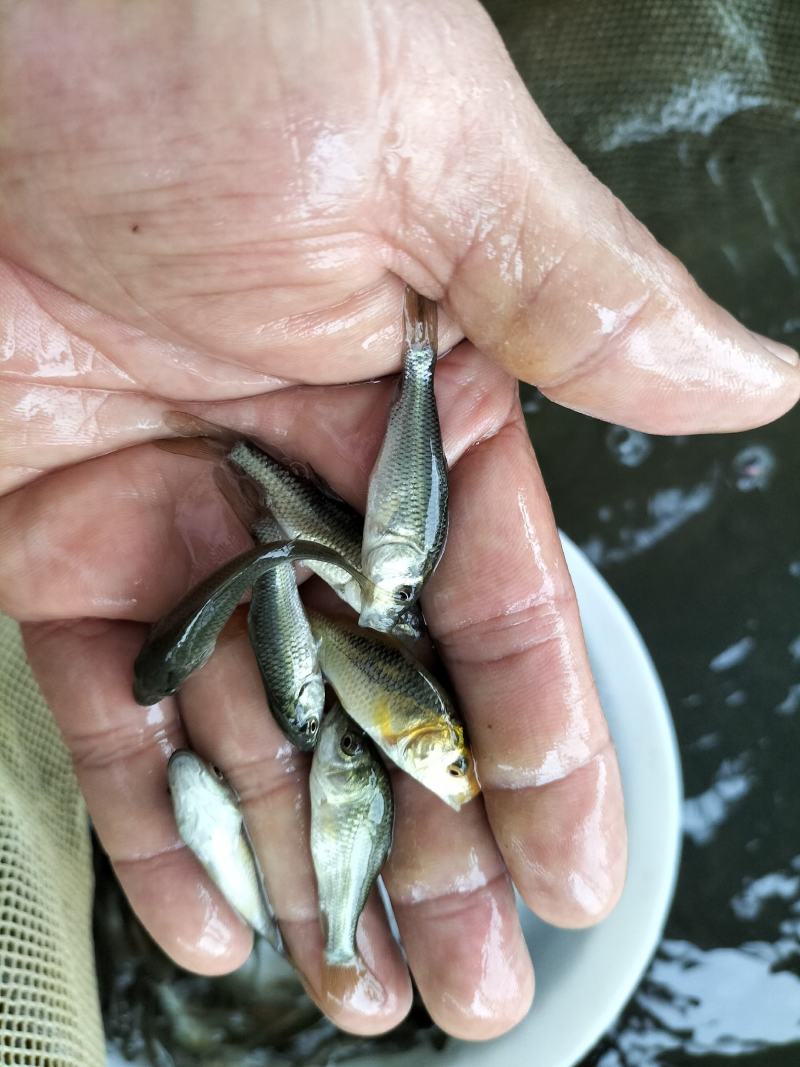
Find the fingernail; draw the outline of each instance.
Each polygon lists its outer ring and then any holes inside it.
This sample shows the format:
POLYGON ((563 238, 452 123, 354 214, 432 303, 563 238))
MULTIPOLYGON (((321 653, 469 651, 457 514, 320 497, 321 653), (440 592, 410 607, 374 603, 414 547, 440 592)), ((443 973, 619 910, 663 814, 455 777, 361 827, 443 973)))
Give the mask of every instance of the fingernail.
POLYGON ((797 351, 788 346, 772 340, 754 331, 751 331, 753 335, 761 344, 766 349, 775 356, 787 364, 794 367, 800 363, 800 357, 797 351))

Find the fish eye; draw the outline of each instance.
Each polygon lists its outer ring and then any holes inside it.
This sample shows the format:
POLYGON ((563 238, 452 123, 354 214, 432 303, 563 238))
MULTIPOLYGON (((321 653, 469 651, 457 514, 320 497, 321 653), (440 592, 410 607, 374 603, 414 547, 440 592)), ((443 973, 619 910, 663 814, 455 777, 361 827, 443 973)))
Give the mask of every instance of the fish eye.
POLYGON ((340 744, 341 750, 347 755, 352 755, 358 753, 360 746, 358 739, 354 734, 347 732, 342 738, 340 744))
POLYGON ((312 738, 317 734, 319 727, 319 719, 315 716, 313 716, 307 720, 303 727, 303 731, 306 736, 312 738))
POLYGON ((448 766, 448 773, 454 777, 462 777, 467 773, 468 765, 466 758, 461 756, 448 766))
POLYGON ((407 603, 412 600, 414 591, 412 585, 400 586, 395 592, 394 599, 398 602, 403 603, 407 603))

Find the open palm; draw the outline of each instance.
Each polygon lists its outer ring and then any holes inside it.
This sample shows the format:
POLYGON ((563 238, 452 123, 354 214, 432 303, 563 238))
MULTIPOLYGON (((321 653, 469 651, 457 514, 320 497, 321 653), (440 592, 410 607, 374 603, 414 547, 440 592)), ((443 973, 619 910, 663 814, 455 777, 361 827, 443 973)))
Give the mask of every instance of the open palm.
POLYGON ((363 1033, 387 1030, 409 1009, 411 970, 433 1018, 454 1035, 481 1038, 503 1032, 527 1011, 534 979, 516 913, 511 881, 542 918, 571 927, 593 923, 613 907, 625 876, 625 831, 617 765, 589 670, 572 588, 517 400, 516 377, 533 382, 561 404, 653 432, 731 430, 776 418, 798 398, 800 379, 793 352, 751 334, 700 293, 685 272, 571 155, 536 111, 481 8, 468 0, 314 3, 60 4, 11 5, 0 27, 0 248, 1 486, 0 604, 23 623, 28 654, 70 749, 94 824, 135 910, 159 942, 184 966, 211 973, 232 969, 246 957, 251 938, 179 841, 164 785, 170 751, 186 743, 224 769, 240 796, 288 947, 316 1000, 339 1025, 363 1033), (308 839, 307 757, 290 748, 266 712, 261 682, 244 633, 234 633, 178 696, 143 710, 131 698, 131 664, 147 627, 198 579, 247 545, 247 536, 214 487, 210 465, 157 450, 165 412, 177 406, 261 438, 311 465, 353 504, 363 510, 368 475, 384 429, 392 382, 378 378, 398 369, 403 282, 441 302, 441 360, 436 387, 451 478, 451 531, 444 559, 423 594, 425 612, 469 727, 484 795, 456 814, 407 777, 396 778, 396 840, 385 873, 407 958, 396 947, 376 898, 359 925, 359 948, 370 970, 343 994, 327 992, 308 839))

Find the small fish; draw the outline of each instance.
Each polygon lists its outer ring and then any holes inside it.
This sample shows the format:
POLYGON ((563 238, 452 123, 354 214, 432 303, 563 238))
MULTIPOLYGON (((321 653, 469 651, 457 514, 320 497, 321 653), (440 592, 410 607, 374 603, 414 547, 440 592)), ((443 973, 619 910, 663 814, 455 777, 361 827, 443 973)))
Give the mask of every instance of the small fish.
MULTIPOLYGON (((313 540, 339 553, 351 566, 361 570, 363 527, 363 518, 333 491, 308 465, 298 462, 282 463, 255 442, 229 429, 180 411, 170 411, 164 420, 180 438, 159 441, 158 445, 164 450, 194 457, 222 459, 232 469, 244 475, 259 492, 259 511, 271 511, 286 536, 313 540)), ((308 566, 357 612, 362 611, 363 589, 351 572, 324 562, 309 561, 308 566)), ((412 604, 397 612, 393 633, 419 638, 425 629, 419 606, 412 604)), ((235 511, 242 517, 234 495, 220 485, 235 511)))
MULTIPOLYGON (((148 706, 175 692, 193 672, 203 666, 212 653, 219 635, 246 590, 271 569, 296 561, 314 560, 335 564, 347 570, 351 565, 332 550, 310 541, 293 540, 268 543, 252 549, 229 561, 190 591, 171 612, 154 624, 134 664, 133 698, 140 704, 148 706)), ((357 568, 352 568, 357 579, 365 582, 357 568)))
POLYGON ((370 477, 362 549, 362 571, 373 582, 372 595, 363 595, 359 624, 381 631, 396 631, 398 622, 416 602, 424 584, 436 566, 444 550, 448 521, 448 480, 434 390, 434 374, 437 351, 437 305, 407 288, 404 307, 405 351, 397 396, 390 411, 386 433, 370 477))
MULTIPOLYGON (((264 685, 270 709, 287 738, 301 750, 309 750, 315 747, 325 702, 325 688, 317 657, 316 644, 311 632, 299 594, 292 564, 286 563, 269 571, 254 583, 248 617, 248 631, 264 685)), ((277 523, 271 516, 261 520, 253 528, 254 537, 260 544, 278 541, 282 533, 277 523)))
POLYGON ((255 931, 267 939, 277 951, 283 952, 281 935, 266 896, 263 884, 235 794, 220 773, 187 748, 174 751, 168 762, 169 789, 178 830, 182 841, 196 857, 229 904, 255 931))
POLYGON ((367 898, 391 847, 393 820, 393 798, 388 774, 371 742, 340 706, 335 706, 324 718, 310 773, 311 831, 311 850, 318 886, 327 964, 334 966, 348 966, 357 962, 356 927, 367 898))
POLYGON ((471 752, 465 739, 464 730, 445 691, 433 677, 406 648, 390 638, 362 630, 352 623, 339 619, 335 621, 316 612, 308 612, 309 623, 317 641, 320 665, 345 710, 395 764, 457 810, 480 792, 471 752))

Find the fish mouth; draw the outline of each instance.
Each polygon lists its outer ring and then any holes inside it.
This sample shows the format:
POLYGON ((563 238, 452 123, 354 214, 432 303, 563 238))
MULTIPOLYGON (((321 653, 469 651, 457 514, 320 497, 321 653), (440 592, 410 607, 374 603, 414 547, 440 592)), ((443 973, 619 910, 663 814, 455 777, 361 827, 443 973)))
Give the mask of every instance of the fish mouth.
POLYGON ((168 770, 186 759, 186 757, 192 755, 189 749, 184 748, 180 748, 173 751, 168 760, 167 768, 168 770))
POLYGON ((180 681, 176 682, 173 674, 169 679, 156 688, 152 684, 149 688, 140 678, 134 676, 133 695, 136 702, 143 706, 151 706, 172 695, 180 688, 180 681))
POLYGON ((159 702, 165 694, 159 694, 143 685, 138 679, 135 679, 133 686, 133 696, 136 703, 142 706, 149 707, 159 702))
POLYGON ((412 621, 407 617, 409 605, 405 603, 398 603, 393 597, 385 595, 375 595, 371 599, 363 598, 359 621, 360 626, 382 632, 405 632, 408 626, 408 632, 414 634, 411 629, 412 621))
POLYGON ((386 611, 372 606, 362 608, 359 618, 359 625, 364 628, 372 629, 377 631, 386 633, 391 632, 395 629, 396 622, 394 617, 386 611))

